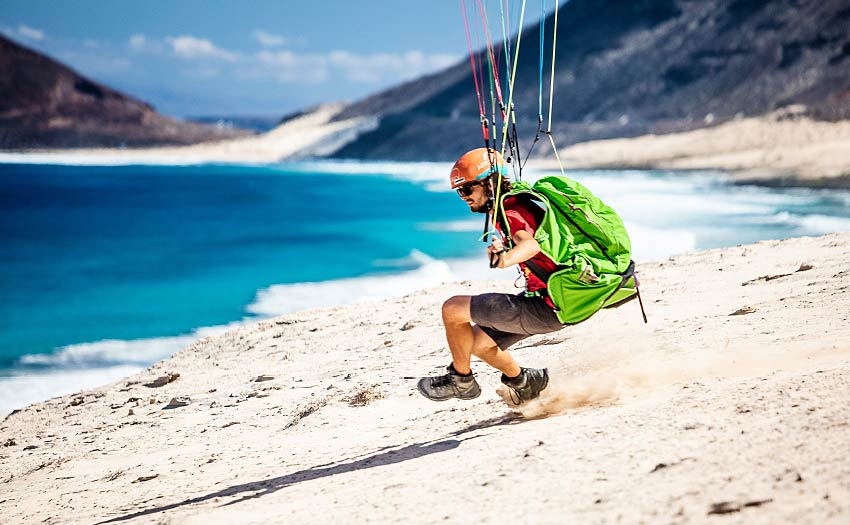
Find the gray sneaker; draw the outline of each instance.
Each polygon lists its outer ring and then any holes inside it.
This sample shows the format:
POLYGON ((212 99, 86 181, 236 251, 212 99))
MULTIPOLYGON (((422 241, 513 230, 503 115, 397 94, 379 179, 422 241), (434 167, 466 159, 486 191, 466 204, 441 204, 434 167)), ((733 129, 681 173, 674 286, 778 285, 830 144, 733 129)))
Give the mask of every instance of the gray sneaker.
POLYGON ((448 365, 447 369, 449 373, 445 375, 428 377, 424 377, 419 380, 417 386, 420 393, 427 398, 436 401, 442 401, 454 398, 465 400, 470 400, 476 398, 480 395, 481 390, 473 375, 463 376, 457 373, 452 365, 448 365))
POLYGON ((514 404, 518 405, 522 402, 537 398, 540 394, 548 385, 548 369, 521 368, 521 374, 514 378, 509 378, 502 373, 501 382, 511 389, 512 393, 511 398, 514 404))

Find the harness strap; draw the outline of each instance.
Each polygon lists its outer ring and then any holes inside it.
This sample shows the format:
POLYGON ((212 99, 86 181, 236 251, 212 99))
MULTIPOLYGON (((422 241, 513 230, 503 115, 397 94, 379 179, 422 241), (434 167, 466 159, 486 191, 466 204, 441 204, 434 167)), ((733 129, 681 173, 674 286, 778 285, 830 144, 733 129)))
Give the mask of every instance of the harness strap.
POLYGON ((535 262, 530 258, 522 263, 528 267, 532 274, 536 276, 539 279, 545 284, 548 282, 549 277, 554 273, 563 269, 567 267, 563 266, 557 266, 555 272, 548 272, 542 268, 539 264, 535 262))

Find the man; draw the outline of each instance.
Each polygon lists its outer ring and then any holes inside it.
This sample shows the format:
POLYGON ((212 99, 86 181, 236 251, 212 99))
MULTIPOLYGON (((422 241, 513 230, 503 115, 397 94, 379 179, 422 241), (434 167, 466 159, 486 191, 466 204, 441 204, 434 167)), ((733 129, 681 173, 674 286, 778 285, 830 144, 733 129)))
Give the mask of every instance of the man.
MULTIPOLYGON (((542 253, 534 235, 544 215, 544 210, 524 195, 506 197, 497 217, 491 218, 501 234, 512 240, 512 248, 507 249, 502 241, 495 237, 488 249, 491 266, 503 268, 518 264, 526 278, 526 293, 517 294, 489 293, 472 296, 454 296, 444 302, 442 316, 452 360, 445 375, 421 378, 418 383, 420 393, 431 400, 440 401, 456 398, 465 400, 479 397, 481 390, 471 370, 471 355, 475 356, 502 372, 501 381, 512 390, 516 404, 536 398, 548 385, 548 369, 521 368, 508 351, 509 347, 531 335, 553 332, 563 327, 546 292, 546 283, 533 274, 551 273, 557 265, 542 253), (536 269, 534 273, 529 269, 529 263, 536 269), (508 224, 504 224, 503 212, 508 224)), ((504 161, 499 153, 483 147, 466 153, 455 163, 450 176, 451 185, 473 212, 493 214, 496 192, 491 181, 500 180, 499 196, 511 190, 504 161)))

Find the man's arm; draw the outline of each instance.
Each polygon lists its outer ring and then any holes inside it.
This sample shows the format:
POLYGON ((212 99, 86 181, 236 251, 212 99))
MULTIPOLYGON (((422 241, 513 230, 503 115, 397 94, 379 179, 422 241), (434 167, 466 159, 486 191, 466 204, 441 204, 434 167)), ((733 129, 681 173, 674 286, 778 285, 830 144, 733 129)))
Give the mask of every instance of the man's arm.
POLYGON ((497 267, 504 268, 527 261, 536 255, 541 251, 538 243, 531 234, 524 230, 519 230, 513 233, 514 246, 511 250, 503 251, 504 247, 500 239, 494 239, 488 250, 492 261, 494 254, 500 252, 497 267))

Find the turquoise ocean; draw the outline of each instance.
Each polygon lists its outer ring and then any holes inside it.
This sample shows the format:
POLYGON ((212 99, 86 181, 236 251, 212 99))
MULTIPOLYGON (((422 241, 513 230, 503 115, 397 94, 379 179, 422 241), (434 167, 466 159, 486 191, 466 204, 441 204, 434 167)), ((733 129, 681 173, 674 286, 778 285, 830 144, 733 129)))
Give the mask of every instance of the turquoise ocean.
MULTIPOLYGON (((512 270, 495 273, 487 267, 481 235, 484 217, 471 213, 447 186, 448 163, 372 163, 348 161, 316 161, 269 165, 109 165, 35 164, 23 156, 7 156, 0 168, 0 413, 36 401, 114 380, 163 359, 200 337, 222 332, 247 321, 299 310, 394 296, 458 279, 513 278, 512 270)), ((687 251, 775 239, 850 230, 850 192, 829 190, 775 189, 730 185, 719 172, 597 171, 569 172, 615 208, 628 224, 637 261, 656 260, 687 251)), ((528 181, 551 172, 527 170, 528 181)))

